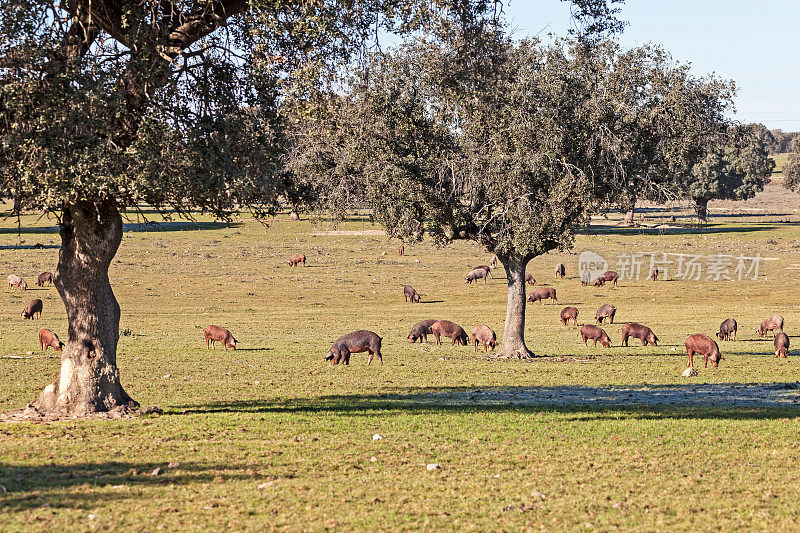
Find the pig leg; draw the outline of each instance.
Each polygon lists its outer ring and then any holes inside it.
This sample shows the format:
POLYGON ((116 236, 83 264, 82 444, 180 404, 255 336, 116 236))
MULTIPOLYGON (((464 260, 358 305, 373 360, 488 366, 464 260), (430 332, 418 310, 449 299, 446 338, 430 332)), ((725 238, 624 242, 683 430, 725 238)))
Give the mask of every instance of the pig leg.
POLYGON ((434 332, 435 340, 435 344, 437 345, 441 345, 440 334, 438 331, 436 332, 434 332))
POLYGON ((367 364, 370 365, 373 359, 374 353, 370 348, 368 351, 368 354, 369 352, 367 364))
POLYGON ((694 353, 693 350, 689 349, 687 349, 688 359, 688 367, 693 367, 693 357, 694 353))

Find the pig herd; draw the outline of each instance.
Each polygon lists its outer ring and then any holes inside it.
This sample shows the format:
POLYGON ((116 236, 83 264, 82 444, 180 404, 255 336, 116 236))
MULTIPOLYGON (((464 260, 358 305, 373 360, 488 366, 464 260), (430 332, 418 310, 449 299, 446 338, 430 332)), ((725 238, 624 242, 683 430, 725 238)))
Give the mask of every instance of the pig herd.
MULTIPOLYGON (((473 327, 469 338, 462 327, 448 320, 427 319, 414 324, 407 338, 411 343, 428 341, 428 335, 434 335, 435 344, 440 345, 442 336, 451 339, 453 345, 472 345, 476 352, 482 343, 485 353, 497 347, 496 333, 486 325, 480 324, 473 327)), ((376 354, 381 364, 383 360, 380 351, 382 338, 370 331, 361 330, 343 336, 336 340, 325 358, 333 364, 349 364, 350 353, 369 352, 368 365, 376 354)), ((595 347, 598 342, 605 347, 610 347, 612 342, 608 334, 601 326, 605 323, 613 324, 617 309, 613 304, 602 304, 595 313, 595 324, 583 324, 577 334, 587 347, 590 339, 595 347)), ((725 360, 716 341, 704 334, 693 334, 688 337, 684 344, 688 358, 686 367, 693 368, 695 354, 703 357, 705 367, 710 360, 715 367, 725 360)), ((789 338, 783 331, 784 321, 781 316, 773 315, 764 320, 756 330, 761 338, 769 332, 774 334, 775 357, 787 357, 789 348, 789 338)), ((621 326, 621 346, 628 346, 630 338, 639 339, 642 345, 658 346, 659 339, 650 327, 634 322, 627 322, 621 326)), ((497 264, 497 258, 493 257, 488 265, 480 265, 471 269, 464 278, 467 284, 480 280, 486 281, 497 264)), ((551 287, 539 287, 530 291, 527 301, 544 303, 548 300, 558 303, 556 289, 551 287)), ((735 341, 738 326, 736 320, 729 318, 722 322, 716 335, 720 340, 735 341)), ((579 311, 576 307, 567 306, 559 313, 562 326, 572 325, 577 327, 579 311)), ((603 286, 607 283, 617 286, 619 279, 618 272, 606 271, 595 279, 594 286, 603 286)), ((420 295, 411 285, 404 285, 403 290, 405 302, 420 303, 420 295)), ((566 267, 559 263, 555 270, 555 278, 566 277, 566 267)), ((590 274, 586 271, 581 277, 581 285, 591 285, 590 274)), ((652 281, 658 281, 659 269, 654 268, 649 276, 652 281)), ((525 282, 534 286, 536 281, 531 274, 526 273, 525 282)), ((399 254, 403 255, 402 245, 399 254)))
MULTIPOLYGON (((210 325, 203 330, 207 348, 213 348, 215 342, 219 342, 225 349, 231 348, 235 350, 238 342, 227 329, 214 325, 210 325)), ((55 333, 48 329, 41 329, 38 334, 40 350, 44 352, 51 347, 56 351, 62 351, 64 345, 55 333)), ((32 300, 20 314, 25 319, 40 319, 43 311, 43 301, 37 298, 32 300)), ((7 279, 9 290, 27 290, 28 286, 22 277, 12 273, 7 279)), ((53 284, 53 275, 49 272, 44 272, 38 275, 36 286, 42 287, 53 284)), ((305 264, 307 258, 302 254, 295 254, 288 263, 293 266, 299 263, 305 264)))
MULTIPOLYGON (((449 338, 452 345, 473 345, 475 353, 482 344, 485 353, 497 347, 496 333, 484 324, 474 325, 469 336, 461 326, 448 320, 428 319, 415 323, 407 337, 410 342, 428 342, 428 335, 433 335, 435 344, 442 345, 441 337, 449 338)), ((339 337, 332 345, 325 358, 333 365, 341 363, 348 366, 351 353, 368 352, 368 365, 376 355, 379 363, 383 364, 381 349, 382 338, 372 331, 359 330, 339 337)), ((595 324, 583 324, 577 334, 587 347, 590 339, 595 347, 598 342, 604 347, 610 347, 612 342, 606 331, 601 327, 604 323, 613 324, 617 309, 613 304, 603 304, 595 311, 595 324)), ((695 354, 703 357, 705 366, 711 361, 715 368, 724 359, 715 340, 704 334, 692 334, 685 341, 688 367, 693 368, 693 358, 695 354)), ((784 319, 777 314, 765 319, 756 330, 760 338, 771 332, 774 338, 775 357, 787 357, 789 349, 789 337, 783 332, 784 319)), ((630 338, 639 339, 643 345, 658 346, 658 338, 650 327, 629 321, 621 326, 621 345, 627 346, 630 338)), ((213 348, 216 341, 225 349, 236 349, 238 342, 227 329, 210 324, 203 331, 207 348, 213 348)), ((493 256, 488 265, 475 266, 465 276, 466 284, 481 280, 486 283, 497 263, 497 258, 493 256)), ((42 351, 50 347, 60 352, 65 345, 50 329, 40 329, 39 344, 42 351)), ((729 318, 722 322, 716 336, 722 341, 735 341, 738 328, 736 320, 729 318)), ((532 290, 527 298, 529 302, 551 300, 557 304, 556 288, 539 287, 532 290)), ((20 314, 24 319, 40 319, 43 311, 42 299, 33 299, 20 314)), ((560 313, 560 324, 578 326, 579 309, 567 306, 560 313)), ((607 271, 595 279, 594 286, 601 286, 610 282, 616 287, 620 276, 614 271, 607 271)), ((25 290, 29 287, 22 277, 12 273, 8 278, 8 290, 25 290)), ((405 302, 419 303, 422 297, 411 285, 404 285, 403 290, 405 302)), ((52 285, 53 275, 49 272, 42 272, 37 278, 37 286, 52 285)), ((306 265, 306 255, 297 252, 288 261, 289 266, 306 265)), ((556 278, 564 278, 567 270, 563 264, 557 264, 555 271, 556 278)), ((581 275, 581 284, 590 285, 590 278, 587 271, 581 275)), ((536 280, 527 272, 524 282, 535 286, 536 280)), ((650 278, 655 282, 658 278, 658 269, 653 269, 650 278)), ((402 244, 398 251, 400 256, 405 255, 402 244)))
MULTIPOLYGON (((61 351, 64 345, 55 333, 48 329, 44 328, 40 330, 38 335, 40 350, 45 351, 51 347, 56 351, 61 351)), ((43 308, 43 301, 37 298, 30 301, 20 314, 25 319, 41 319, 43 308)), ((29 287, 23 278, 15 274, 10 274, 7 279, 8 290, 17 290, 26 291, 29 287)), ((53 277, 52 273, 48 272, 43 272, 38 275, 36 285, 40 287, 47 285, 52 285, 53 277)))

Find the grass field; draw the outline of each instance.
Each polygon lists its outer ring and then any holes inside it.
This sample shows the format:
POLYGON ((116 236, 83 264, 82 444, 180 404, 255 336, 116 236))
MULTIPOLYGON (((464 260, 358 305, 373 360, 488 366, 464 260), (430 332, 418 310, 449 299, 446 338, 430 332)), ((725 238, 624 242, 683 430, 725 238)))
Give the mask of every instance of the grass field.
MULTIPOLYGON (((537 357, 531 361, 499 360, 462 347, 409 344, 406 337, 412 324, 424 318, 448 318, 468 329, 483 322, 502 334, 507 292, 501 270, 486 284, 464 285, 463 274, 490 256, 473 243, 456 243, 442 250, 427 243, 406 247, 406 256, 397 257, 397 244, 364 219, 336 227, 278 219, 267 229, 249 219, 229 225, 207 221, 166 223, 159 232, 131 224, 109 275, 123 310, 118 362, 126 390, 144 406, 161 406, 163 415, 116 421, 78 421, 47 424, 0 424, 0 530, 218 529, 253 530, 521 530, 799 529, 800 511, 795 494, 800 478, 800 368, 795 350, 786 361, 772 357, 772 339, 759 339, 753 330, 768 314, 783 314, 791 340, 800 348, 800 198, 772 185, 750 203, 713 203, 710 225, 655 227, 676 209, 645 208, 650 226, 623 230, 601 218, 576 243, 575 252, 592 248, 614 263, 619 253, 650 252, 763 256, 757 281, 623 281, 618 288, 581 287, 575 274, 577 254, 558 253, 536 258, 529 267, 538 282, 558 288, 559 304, 528 305, 526 338, 537 357), (613 348, 583 347, 575 327, 561 327, 557 314, 567 304, 580 308, 579 323, 593 322, 594 311, 605 302, 617 305, 617 322, 638 321, 650 326, 662 341, 658 347, 619 347, 620 325, 607 326, 613 348), (713 333, 728 316, 738 319, 740 341, 720 343, 726 359, 718 369, 699 367, 699 377, 683 378, 683 343, 688 333, 713 333), (385 366, 365 366, 366 354, 355 354, 349 367, 328 367, 322 359, 336 337, 362 327, 382 335, 385 366), (201 330, 211 322, 229 328, 241 343, 238 351, 206 351, 201 330), (423 295, 421 304, 404 304, 401 287, 408 282, 423 295), (284 261, 297 250, 308 255, 308 267, 290 268, 284 261), (567 265, 567 279, 553 281, 552 270, 559 261, 567 265)), ((38 353, 37 331, 45 326, 66 337, 65 311, 53 287, 5 294, 0 300, 0 411, 24 406, 57 374, 59 358, 38 353), (42 321, 23 321, 19 311, 35 296, 45 300, 42 321)), ((20 273, 32 285, 38 272, 56 268, 58 237, 51 221, 33 214, 0 227, 0 274, 20 273)))

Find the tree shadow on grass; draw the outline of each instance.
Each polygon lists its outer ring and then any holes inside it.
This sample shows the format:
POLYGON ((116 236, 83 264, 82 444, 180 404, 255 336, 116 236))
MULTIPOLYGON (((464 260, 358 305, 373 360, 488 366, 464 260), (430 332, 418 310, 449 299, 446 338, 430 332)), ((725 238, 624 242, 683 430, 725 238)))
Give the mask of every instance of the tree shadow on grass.
POLYGON ((746 225, 728 226, 709 224, 703 226, 685 227, 676 227, 660 228, 619 226, 608 224, 593 224, 588 228, 577 232, 583 235, 680 235, 703 234, 747 233, 772 231, 779 228, 775 223, 765 223, 751 222, 746 225))
MULTIPOLYGON (((123 223, 123 232, 139 232, 182 231, 209 230, 235 228, 242 226, 242 223, 233 222, 207 221, 165 221, 161 222, 123 223)), ((0 228, 0 235, 29 234, 58 234, 59 230, 59 226, 50 226, 46 227, 24 227, 18 228, 14 227, 0 228)), ((58 245, 33 245, 29 248, 58 248, 58 245)), ((24 246, 20 246, 13 249, 28 249, 24 246)))
POLYGON ((168 463, 142 462, 104 462, 96 463, 59 464, 23 466, 0 463, 0 485, 5 489, 0 491, 0 508, 7 512, 41 507, 46 504, 49 508, 94 508, 100 498, 104 502, 140 497, 136 488, 148 485, 185 485, 214 482, 221 478, 225 479, 244 480, 253 478, 257 475, 245 465, 228 464, 182 463, 176 468, 168 468, 168 463), (82 486, 91 487, 92 491, 77 491, 73 489, 82 486), (152 474, 156 468, 163 469, 157 476, 152 474), (106 489, 102 494, 98 494, 97 488, 106 489))
MULTIPOLYGON (((621 386, 461 387, 396 388, 386 394, 325 396, 309 399, 278 399, 258 401, 239 401, 173 406, 166 411, 170 416, 200 413, 263 413, 330 414, 346 416, 367 416, 401 414, 472 413, 491 412, 518 412, 523 415, 545 412, 566 412, 585 417, 604 418, 621 417, 639 419, 779 419, 800 417, 800 382, 766 384, 752 383, 713 383, 658 385, 645 384, 621 386)), ((700 368, 701 373, 712 371, 700 368)))

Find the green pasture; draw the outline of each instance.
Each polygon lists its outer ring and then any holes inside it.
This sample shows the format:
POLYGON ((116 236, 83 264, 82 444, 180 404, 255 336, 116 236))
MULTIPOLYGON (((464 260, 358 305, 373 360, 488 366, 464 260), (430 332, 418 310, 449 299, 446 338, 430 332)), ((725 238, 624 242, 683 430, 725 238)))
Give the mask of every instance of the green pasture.
MULTIPOLYGON (((800 349, 800 227, 796 201, 771 188, 777 207, 752 216, 716 215, 706 227, 671 223, 657 210, 647 210, 647 227, 620 229, 613 219, 598 219, 576 241, 574 251, 537 257, 528 267, 538 283, 556 287, 559 303, 527 306, 526 338, 534 360, 501 360, 466 347, 409 344, 406 336, 413 323, 426 318, 452 319, 466 329, 483 322, 502 336, 507 294, 501 267, 486 284, 465 285, 463 275, 490 256, 476 244, 460 242, 440 249, 427 242, 411 246, 399 258, 397 245, 365 218, 336 226, 277 218, 268 228, 248 219, 226 224, 204 219, 166 223, 157 229, 138 224, 133 214, 109 276, 123 311, 118 364, 126 390, 144 406, 159 406, 164 413, 127 420, 0 424, 0 530, 301 530, 707 530, 800 529, 796 491, 800 477, 800 364, 794 348, 800 349), (606 256, 613 269, 620 253, 761 256, 757 280, 686 280, 623 280, 618 287, 581 287, 576 272, 577 253, 588 248, 606 256), (685 338, 692 333, 713 334, 728 316, 739 322, 739 341, 720 343, 726 359, 718 369, 699 367, 699 377, 683 379, 685 338), (327 367, 323 356, 338 335, 365 328, 382 335, 385 366, 366 366, 366 354, 355 354, 349 367, 327 367), (607 302, 617 306, 616 324, 607 326, 612 348, 584 347, 575 328, 561 326, 557 315, 566 304, 580 309, 579 323, 592 322, 596 308, 607 302), (770 314, 783 314, 793 346, 788 360, 774 359, 771 338, 759 339, 753 329, 770 314), (621 322, 636 321, 650 326, 662 341, 658 347, 619 347, 621 322), (240 343, 237 351, 206 350, 201 329, 212 323, 229 328, 240 343), (765 402, 739 403, 735 390, 767 384, 765 402), (408 282, 422 294, 421 304, 405 304, 401 288, 408 282), (289 267, 285 260, 298 250, 308 255, 307 267, 289 267), (699 402, 663 400, 681 389, 697 395, 699 402), (567 278, 554 281, 552 272, 559 261, 567 265, 567 278)), ((0 410, 22 407, 58 374, 59 358, 51 351, 39 353, 37 331, 44 326, 66 338, 66 314, 55 289, 34 287, 37 273, 56 268, 59 238, 52 220, 32 214, 0 226, 0 274, 21 274, 32 288, 25 292, 4 291, 0 302, 0 410), (35 296, 45 300, 42 321, 25 321, 18 315, 35 296)))

